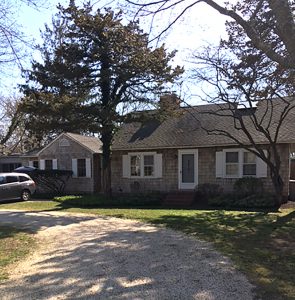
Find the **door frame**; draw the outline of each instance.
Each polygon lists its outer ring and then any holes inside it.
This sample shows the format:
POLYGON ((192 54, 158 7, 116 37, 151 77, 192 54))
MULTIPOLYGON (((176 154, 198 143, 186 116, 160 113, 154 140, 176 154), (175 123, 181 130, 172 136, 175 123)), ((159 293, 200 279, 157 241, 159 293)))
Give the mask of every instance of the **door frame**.
POLYGON ((198 149, 187 149, 183 150, 178 150, 178 189, 181 190, 192 190, 197 186, 198 182, 198 149), (184 154, 193 154, 194 156, 194 182, 192 183, 183 183, 182 180, 182 155, 184 154))

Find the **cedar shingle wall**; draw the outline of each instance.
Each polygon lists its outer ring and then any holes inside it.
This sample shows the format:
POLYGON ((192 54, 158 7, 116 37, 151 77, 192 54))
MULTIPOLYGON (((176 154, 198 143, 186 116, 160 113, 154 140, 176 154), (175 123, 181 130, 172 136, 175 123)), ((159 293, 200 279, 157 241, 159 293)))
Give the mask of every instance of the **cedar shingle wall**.
MULTIPOLYGON (((72 158, 90 158, 92 161, 92 153, 88 150, 77 143, 66 137, 63 137, 63 139, 67 139, 69 143, 69 146, 59 146, 59 139, 55 140, 50 146, 43 151, 39 157, 39 159, 57 159, 57 165, 58 169, 63 170, 72 170, 72 158)), ((77 193, 81 192, 90 193, 94 192, 94 186, 93 169, 91 178, 70 178, 67 183, 65 191, 69 193, 73 192, 77 192, 77 193)))
MULTIPOLYGON (((178 149, 162 149, 155 152, 163 154, 163 177, 154 179, 145 179, 141 178, 137 179, 122 178, 122 155, 129 153, 132 151, 114 151, 112 157, 112 189, 114 193, 121 192, 127 193, 132 192, 159 191, 166 192, 178 190, 178 149), (137 191, 135 188, 136 186, 140 188, 137 191), (134 185, 134 182, 138 182, 139 184, 134 185)), ((231 191, 234 183, 237 179, 220 178, 216 178, 215 167, 215 155, 216 151, 220 151, 224 148, 217 147, 211 148, 199 148, 198 151, 199 156, 198 163, 198 180, 199 184, 208 183, 215 183, 221 185, 225 191, 231 191)), ((282 175, 285 183, 284 194, 287 197, 289 188, 289 145, 280 145, 279 147, 282 159, 281 168, 282 166, 282 175)), ((265 190, 272 191, 273 189, 271 180, 268 173, 268 177, 263 179, 265 190)))

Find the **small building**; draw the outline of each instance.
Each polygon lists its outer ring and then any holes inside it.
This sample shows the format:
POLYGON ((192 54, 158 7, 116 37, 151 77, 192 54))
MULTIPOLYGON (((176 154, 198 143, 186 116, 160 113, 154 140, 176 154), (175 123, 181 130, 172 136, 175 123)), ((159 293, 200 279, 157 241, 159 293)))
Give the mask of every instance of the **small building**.
POLYGON ((61 170, 70 170, 73 172, 73 176, 69 180, 66 186, 65 192, 82 193, 92 193, 99 192, 101 188, 101 149, 102 143, 97 137, 89 136, 84 136, 79 134, 69 133, 62 133, 55 139, 36 154, 36 156, 31 156, 28 165, 36 167, 38 162, 39 169, 44 170, 56 169, 61 170))

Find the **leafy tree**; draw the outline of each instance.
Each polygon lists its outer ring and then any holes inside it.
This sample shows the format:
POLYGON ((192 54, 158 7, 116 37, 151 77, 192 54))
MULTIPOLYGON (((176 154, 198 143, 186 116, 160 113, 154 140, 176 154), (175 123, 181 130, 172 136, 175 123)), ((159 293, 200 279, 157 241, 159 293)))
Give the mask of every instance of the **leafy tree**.
POLYGON ((167 53, 164 46, 154 49, 148 45, 148 37, 139 27, 137 20, 124 25, 122 12, 115 13, 110 9, 94 11, 89 3, 84 4, 82 8, 78 8, 72 0, 67 8, 59 6, 59 12, 54 20, 52 30, 47 26, 43 36, 44 42, 40 49, 44 62, 33 62, 32 69, 26 73, 27 84, 22 88, 26 96, 23 101, 22 109, 28 116, 27 128, 31 131, 36 131, 48 134, 66 130, 80 132, 98 132, 103 144, 103 188, 106 194, 110 195, 110 168, 111 144, 118 122, 123 121, 118 112, 119 108, 125 105, 152 102, 154 98, 154 94, 161 93, 164 89, 165 84, 172 83, 180 76, 183 71, 180 67, 172 68, 169 64, 176 52, 167 53))

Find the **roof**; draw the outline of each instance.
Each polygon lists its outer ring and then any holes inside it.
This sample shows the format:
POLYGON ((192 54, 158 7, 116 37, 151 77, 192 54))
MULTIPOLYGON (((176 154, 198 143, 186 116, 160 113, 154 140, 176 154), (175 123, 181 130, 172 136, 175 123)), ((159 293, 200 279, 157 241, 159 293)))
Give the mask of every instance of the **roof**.
POLYGON ((102 143, 99 138, 92 136, 86 136, 78 134, 72 133, 63 133, 67 136, 73 140, 77 142, 81 145, 87 148, 94 153, 101 153, 102 151, 102 143))
POLYGON ((41 150, 39 151, 37 155, 38 155, 46 149, 55 142, 65 136, 76 142, 81 145, 81 146, 86 148, 92 152, 93 153, 101 153, 102 151, 102 143, 99 138, 92 136, 86 136, 78 134, 72 133, 62 133, 55 139, 41 150))
MULTIPOLYGON (((125 123, 116 134, 112 148, 114 150, 135 150, 169 148, 188 148, 193 147, 230 146, 237 145, 234 141, 226 136, 209 134, 204 128, 212 130, 229 130, 232 135, 247 144, 250 144, 248 139, 244 132, 235 128, 234 119, 229 113, 228 104, 216 105, 218 104, 210 104, 192 107, 180 108, 174 115, 167 118, 162 121, 157 118, 151 116, 148 120, 140 122, 125 123), (223 114, 217 117, 216 113, 223 114)), ((271 104, 272 110, 270 108, 269 101, 264 100, 260 102, 255 110, 255 117, 265 126, 271 118, 269 129, 270 134, 273 136, 278 123, 280 114, 283 110, 282 101, 276 100, 272 100, 271 104)), ((293 109, 284 121, 280 130, 278 141, 280 143, 295 143, 295 132, 294 128, 295 120, 295 109, 293 109)), ((268 143, 266 137, 257 131, 254 127, 250 119, 249 110, 245 109, 237 111, 242 114, 247 128, 251 133, 257 144, 264 144, 268 143)), ((291 105, 295 105, 295 100, 289 98, 291 105)))

